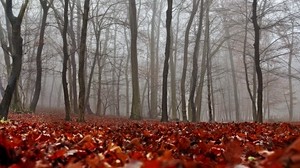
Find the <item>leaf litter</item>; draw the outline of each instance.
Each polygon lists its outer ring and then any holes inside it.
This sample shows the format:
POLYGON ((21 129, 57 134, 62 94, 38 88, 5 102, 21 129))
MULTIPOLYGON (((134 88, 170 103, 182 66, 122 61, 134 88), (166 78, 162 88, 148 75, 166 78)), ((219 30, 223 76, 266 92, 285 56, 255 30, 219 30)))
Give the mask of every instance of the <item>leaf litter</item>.
POLYGON ((212 168, 266 168, 300 167, 300 125, 287 123, 263 123, 265 124, 247 122, 241 123, 196 123, 172 122, 164 123, 151 120, 134 121, 122 118, 87 116, 86 123, 77 123, 75 119, 69 122, 65 122, 60 115, 52 114, 11 114, 9 122, 0 122, 0 168, 4 167, 17 168, 25 167, 44 168, 56 167, 77 168, 85 167, 96 168, 112 168, 116 167, 135 168, 182 168, 186 167, 191 168, 195 167, 212 168))

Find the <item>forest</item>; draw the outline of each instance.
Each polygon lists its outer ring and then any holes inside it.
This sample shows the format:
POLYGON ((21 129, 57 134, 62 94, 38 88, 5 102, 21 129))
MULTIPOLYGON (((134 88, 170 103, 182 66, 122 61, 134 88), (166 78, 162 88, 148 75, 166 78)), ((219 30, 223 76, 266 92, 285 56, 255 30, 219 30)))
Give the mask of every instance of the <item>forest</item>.
POLYGON ((0 154, 0 167, 22 167, 27 164, 31 167, 179 167, 271 167, 298 166, 300 150, 300 129, 299 96, 300 68, 299 64, 300 42, 300 1, 295 0, 103 0, 1 0, 0 15, 0 154))

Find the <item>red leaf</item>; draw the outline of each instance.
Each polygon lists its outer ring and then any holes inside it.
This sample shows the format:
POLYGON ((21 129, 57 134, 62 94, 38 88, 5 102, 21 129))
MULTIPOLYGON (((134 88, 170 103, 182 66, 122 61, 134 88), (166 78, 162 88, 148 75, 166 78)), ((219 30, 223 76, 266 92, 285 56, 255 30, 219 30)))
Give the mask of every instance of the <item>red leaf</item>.
POLYGON ((66 149, 59 149, 61 150, 56 150, 58 151, 54 152, 54 154, 52 154, 49 158, 52 160, 54 160, 58 158, 63 157, 66 153, 67 152, 66 149))

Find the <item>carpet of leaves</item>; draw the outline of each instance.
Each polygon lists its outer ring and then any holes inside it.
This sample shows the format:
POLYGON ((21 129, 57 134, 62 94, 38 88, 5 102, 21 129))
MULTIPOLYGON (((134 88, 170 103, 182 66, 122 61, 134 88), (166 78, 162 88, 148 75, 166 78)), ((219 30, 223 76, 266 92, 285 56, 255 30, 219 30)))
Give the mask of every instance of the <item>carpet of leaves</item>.
POLYGON ((237 168, 268 167, 272 168, 295 167, 300 167, 300 129, 300 124, 278 123, 266 123, 262 124, 256 123, 195 123, 173 122, 164 123, 146 120, 140 121, 134 121, 122 118, 88 116, 86 123, 79 123, 75 121, 65 122, 62 115, 36 114, 11 114, 9 122, 0 122, 0 167, 8 167, 12 168, 31 167, 41 168, 58 167, 77 168, 81 167, 102 168, 118 167, 135 168, 153 168, 157 167, 168 168, 199 167, 208 168, 212 167, 221 168, 233 167, 237 168))

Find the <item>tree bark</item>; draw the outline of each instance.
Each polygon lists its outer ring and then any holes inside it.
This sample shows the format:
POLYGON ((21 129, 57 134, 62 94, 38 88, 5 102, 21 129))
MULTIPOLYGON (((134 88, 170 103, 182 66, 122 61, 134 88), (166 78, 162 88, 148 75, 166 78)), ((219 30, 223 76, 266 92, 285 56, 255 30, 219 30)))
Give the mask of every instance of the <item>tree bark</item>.
POLYGON ((150 92, 150 118, 155 118, 155 117, 157 113, 157 79, 155 74, 156 72, 155 65, 157 57, 155 51, 155 24, 157 8, 157 0, 153 0, 152 7, 152 13, 151 26, 151 30, 150 49, 150 87, 151 91, 150 92))
POLYGON ((200 47, 200 41, 202 33, 203 18, 204 12, 203 8, 204 4, 204 0, 201 0, 201 5, 200 9, 199 22, 197 31, 196 38, 193 55, 193 66, 191 80, 191 86, 189 99, 189 103, 191 108, 192 118, 191 120, 194 122, 197 121, 195 101, 195 94, 198 77, 198 59, 200 47))
POLYGON ((181 86, 180 84, 181 90, 181 103, 182 117, 183 121, 187 121, 186 104, 186 88, 185 90, 186 77, 188 62, 188 56, 189 38, 190 30, 195 16, 199 5, 200 0, 196 1, 197 0, 193 0, 193 6, 191 14, 185 31, 184 46, 184 47, 183 66, 181 80, 181 86))
POLYGON ((64 0, 65 4, 64 5, 64 22, 62 34, 63 42, 63 61, 62 78, 62 82, 64 95, 65 109, 65 119, 66 121, 70 121, 71 120, 70 113, 70 102, 68 89, 67 76, 67 70, 69 58, 68 47, 67 35, 68 23, 68 8, 69 0, 64 0))
POLYGON ((252 11, 253 15, 252 18, 254 29, 255 37, 254 48, 254 52, 255 68, 257 76, 257 121, 259 122, 263 122, 263 105, 262 107, 263 99, 263 80, 262 71, 260 65, 260 50, 259 52, 260 46, 259 42, 260 40, 260 27, 258 24, 257 17, 258 19, 257 12, 257 0, 253 0, 252 7, 252 11))
MULTIPOLYGON (((252 93, 250 86, 248 69, 246 59, 247 40, 248 38, 248 16, 246 15, 245 21, 246 20, 244 36, 243 49, 243 62, 244 66, 245 76, 246 85, 249 96, 251 100, 252 106, 252 117, 255 122, 256 120, 256 107, 254 95, 252 93)), ((247 0, 245 0, 246 7, 246 11, 248 11, 247 0)))
POLYGON ((290 52, 289 52, 288 69, 288 74, 289 78, 288 76, 289 86, 289 121, 291 121, 293 120, 294 108, 294 95, 292 79, 292 65, 293 57, 294 51, 293 53, 294 43, 294 22, 292 22, 292 35, 291 39, 292 38, 290 43, 289 44, 289 48, 290 52))
POLYGON ((35 112, 39 99, 41 90, 42 76, 42 59, 41 59, 44 43, 44 38, 47 18, 49 9, 52 4, 53 0, 50 1, 48 5, 46 0, 40 0, 40 3, 42 7, 43 11, 42 21, 40 29, 40 35, 38 47, 37 51, 36 62, 36 69, 37 71, 35 85, 35 89, 34 93, 30 106, 30 111, 35 112))
POLYGON ((7 120, 8 116, 9 108, 12 100, 13 94, 17 86, 17 82, 19 78, 21 71, 22 66, 23 46, 23 40, 21 36, 21 27, 22 21, 27 5, 29 1, 27 0, 26 0, 24 4, 22 4, 20 11, 17 17, 13 15, 12 4, 12 0, 8 0, 6 1, 5 10, 6 15, 11 23, 12 29, 12 67, 7 86, 6 87, 4 95, 2 100, 0 104, 0 118, 6 120, 7 120))
POLYGON ((79 85, 79 116, 78 120, 79 122, 83 122, 85 121, 84 116, 86 104, 86 96, 85 77, 85 64, 86 58, 85 60, 86 50, 86 46, 87 30, 88 22, 89 6, 90 0, 85 0, 84 3, 84 9, 82 25, 81 34, 80 46, 79 61, 78 77, 79 85))
POLYGON ((168 8, 166 12, 167 17, 166 18, 166 27, 167 35, 165 51, 165 58, 163 72, 163 77, 162 96, 162 116, 161 121, 163 122, 167 122, 168 120, 168 114, 167 103, 168 99, 167 95, 168 89, 167 82, 168 84, 168 78, 169 62, 171 46, 171 31, 172 13, 172 6, 173 0, 168 0, 168 8))
POLYGON ((231 26, 226 22, 226 18, 228 17, 225 13, 223 16, 224 24, 223 22, 225 30, 226 38, 228 38, 227 43, 229 57, 231 70, 232 81, 234 94, 235 111, 236 117, 236 121, 239 121, 240 119, 240 110, 238 93, 238 89, 236 77, 235 67, 233 58, 234 58, 232 50, 232 46, 230 40, 230 36, 231 38, 229 27, 231 26))
POLYGON ((132 83, 132 101, 131 114, 130 118, 133 119, 137 119, 135 120, 141 119, 141 115, 140 98, 139 83, 138 72, 138 68, 137 49, 137 38, 138 34, 137 27, 137 20, 136 7, 135 0, 129 0, 129 18, 131 34, 131 63, 132 83))

